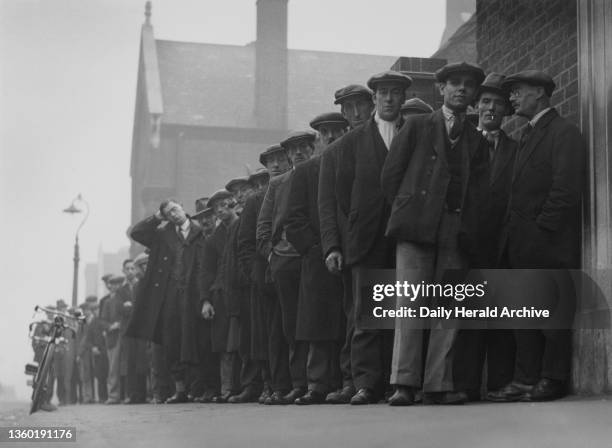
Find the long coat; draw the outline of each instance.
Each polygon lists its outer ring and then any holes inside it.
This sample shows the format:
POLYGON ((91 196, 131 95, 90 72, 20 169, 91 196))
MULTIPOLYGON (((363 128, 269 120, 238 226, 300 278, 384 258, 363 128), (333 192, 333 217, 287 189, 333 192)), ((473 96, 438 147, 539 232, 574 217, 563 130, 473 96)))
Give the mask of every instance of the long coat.
MULTIPOLYGON (((336 177, 335 193, 340 215, 347 216, 346 239, 341 237, 338 227, 338 215, 333 212, 333 205, 320 210, 322 248, 323 254, 327 254, 333 249, 337 249, 339 244, 344 244, 342 251, 347 265, 353 265, 360 262, 371 250, 384 231, 389 211, 380 184, 380 173, 388 152, 373 117, 362 126, 353 129, 331 144, 325 152, 335 155, 334 160, 339 168, 336 177)), ((327 192, 329 188, 322 188, 327 192)))
POLYGON ((553 108, 538 120, 523 148, 519 149, 513 177, 509 210, 502 238, 502 248, 506 251, 512 268, 532 269, 579 268, 580 264, 579 240, 580 236, 580 203, 584 185, 586 157, 586 147, 577 127, 559 115, 553 108))
POLYGON ((200 313, 200 292, 199 283, 200 259, 204 238, 201 227, 195 220, 190 222, 190 231, 186 239, 179 236, 174 225, 168 224, 160 226, 161 221, 153 215, 134 225, 129 233, 132 239, 150 249, 148 267, 142 282, 142 296, 147 298, 134 304, 132 316, 126 334, 131 337, 150 340, 159 344, 164 344, 162 309, 165 301, 176 299, 172 286, 175 282, 171 277, 176 262, 177 244, 182 246, 182 261, 185 292, 178 311, 182 324, 180 330, 180 361, 191 363, 198 361, 196 320, 200 313))
POLYGON ((342 319, 342 304, 343 290, 341 277, 328 272, 323 259, 319 226, 318 199, 318 186, 320 162, 319 156, 313 158, 296 167, 291 184, 286 222, 286 235, 288 240, 302 256, 302 263, 300 287, 297 315, 296 339, 311 341, 340 339, 343 332, 342 319))
MULTIPOLYGON (((438 226, 446 204, 447 191, 451 178, 446 155, 448 141, 442 109, 429 114, 409 116, 400 132, 393 141, 382 171, 381 182, 386 198, 393 205, 387 228, 387 234, 399 240, 427 244, 435 244, 437 240, 438 226)), ((489 201, 489 157, 487 142, 472 124, 466 122, 463 133, 457 145, 462 147, 462 165, 461 194, 462 200, 461 225, 459 240, 461 247, 472 260, 481 262, 487 251, 488 243, 478 238, 485 223, 489 201)))
MULTIPOLYGON (((133 374, 142 375, 147 373, 149 369, 149 360, 147 352, 147 342, 142 339, 138 339, 130 337, 124 334, 121 348, 120 361, 120 369, 123 375, 133 374)), ((133 308, 137 302, 146 301, 146 297, 143 297, 144 286, 142 280, 139 280, 132 289, 127 284, 122 288, 126 297, 132 302, 132 307, 126 307, 125 323, 128 323, 131 317, 133 308)), ((125 334, 127 327, 122 330, 125 334)))
POLYGON ((256 235, 257 219, 266 192, 262 190, 247 199, 241 215, 240 226, 238 232, 238 259, 240 270, 245 278, 249 278, 251 283, 250 306, 251 348, 251 355, 253 359, 262 360, 268 360, 268 334, 266 322, 269 320, 270 304, 271 285, 265 283, 265 274, 268 262, 256 250, 256 235))

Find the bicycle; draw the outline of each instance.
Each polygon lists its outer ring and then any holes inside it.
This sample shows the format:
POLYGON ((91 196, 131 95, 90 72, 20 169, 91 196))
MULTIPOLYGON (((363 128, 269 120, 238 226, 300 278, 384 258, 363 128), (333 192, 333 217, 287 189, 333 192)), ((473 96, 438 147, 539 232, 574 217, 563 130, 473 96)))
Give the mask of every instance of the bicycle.
POLYGON ((55 351, 58 345, 66 342, 63 336, 65 329, 70 329, 76 333, 80 324, 86 319, 78 310, 74 315, 39 306, 35 306, 35 312, 41 311, 53 316, 53 323, 51 326, 50 335, 41 337, 34 335, 35 324, 38 324, 42 322, 32 322, 30 325, 30 337, 36 344, 44 343, 45 345, 42 357, 39 364, 26 364, 25 373, 34 376, 32 383, 33 391, 31 400, 30 415, 39 409, 48 390, 48 382, 49 372, 53 363, 53 359, 55 351))

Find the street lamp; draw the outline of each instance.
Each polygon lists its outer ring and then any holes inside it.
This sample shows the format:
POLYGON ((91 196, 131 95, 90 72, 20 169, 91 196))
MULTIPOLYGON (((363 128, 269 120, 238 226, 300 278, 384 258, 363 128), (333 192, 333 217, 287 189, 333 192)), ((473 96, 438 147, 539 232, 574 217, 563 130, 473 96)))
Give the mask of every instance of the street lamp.
POLYGON ((78 287, 78 283, 79 253, 79 233, 88 218, 89 212, 89 205, 82 197, 80 193, 71 203, 68 207, 63 210, 63 212, 73 215, 81 213, 85 213, 76 231, 74 249, 74 259, 73 257, 74 265, 73 280, 72 301, 72 307, 76 309, 77 303, 78 287))

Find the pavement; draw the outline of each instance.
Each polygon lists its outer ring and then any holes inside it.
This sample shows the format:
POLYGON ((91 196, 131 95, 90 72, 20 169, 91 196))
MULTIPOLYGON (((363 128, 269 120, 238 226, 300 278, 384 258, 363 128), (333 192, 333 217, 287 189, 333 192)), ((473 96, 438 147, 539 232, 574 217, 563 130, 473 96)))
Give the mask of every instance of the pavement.
POLYGON ((560 401, 545 403, 472 403, 462 406, 416 406, 401 408, 393 408, 383 404, 364 406, 334 405, 302 406, 265 406, 254 404, 108 405, 93 404, 62 407, 55 412, 37 412, 29 417, 27 403, 0 404, 0 427, 29 427, 69 426, 77 428, 76 443, 20 443, 0 442, 0 448, 11 447, 127 447, 131 448, 174 447, 223 448, 258 447, 323 448, 332 447, 345 448, 408 447, 412 448, 467 447, 521 448, 612 447, 612 397, 571 397, 560 401))

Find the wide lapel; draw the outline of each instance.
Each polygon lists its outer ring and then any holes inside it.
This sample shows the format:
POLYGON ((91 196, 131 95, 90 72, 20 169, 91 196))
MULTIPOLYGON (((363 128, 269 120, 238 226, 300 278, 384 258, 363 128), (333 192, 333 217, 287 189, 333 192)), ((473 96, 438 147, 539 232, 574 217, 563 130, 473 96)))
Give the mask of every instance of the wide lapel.
POLYGON ((430 115, 428 128, 429 134, 429 140, 431 143, 435 154, 440 157, 444 164, 447 164, 445 148, 448 140, 443 113, 441 108, 430 115))
POLYGON ((519 148, 517 155, 517 159, 513 175, 513 183, 519 175, 526 162, 530 157, 537 146, 546 133, 546 129, 549 123, 558 115, 555 109, 553 108, 538 120, 524 148, 519 148))
POLYGON ((481 145, 480 139, 483 139, 482 134, 479 133, 474 126, 467 122, 466 121, 464 128, 463 135, 462 133, 460 144, 456 146, 453 150, 463 150, 463 146, 467 148, 467 150, 462 152, 462 173, 464 173, 462 177, 462 197, 465 198, 466 196, 469 178, 469 174, 465 175, 467 173, 471 173, 471 161, 481 145))
POLYGON ((495 155, 491 169, 491 184, 492 186, 505 170, 507 166, 510 162, 512 160, 513 152, 509 146, 510 140, 504 132, 500 130, 498 145, 495 151, 495 155))

